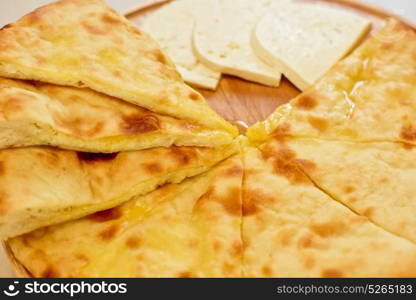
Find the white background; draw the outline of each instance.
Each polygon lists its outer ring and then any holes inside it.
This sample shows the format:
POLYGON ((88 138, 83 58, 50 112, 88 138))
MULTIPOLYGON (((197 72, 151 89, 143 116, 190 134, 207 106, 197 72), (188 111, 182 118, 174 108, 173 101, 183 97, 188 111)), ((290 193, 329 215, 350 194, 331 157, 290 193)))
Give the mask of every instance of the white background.
MULTIPOLYGON (((31 11, 35 8, 53 1, 49 0, 0 0, 0 27, 14 21, 22 15, 31 11)), ((384 7, 411 20, 416 24, 416 0, 363 0, 375 5, 384 7)), ((134 7, 141 1, 148 1, 146 0, 104 0, 112 7, 120 12, 124 12, 134 7)), ((0 277, 4 277, 13 276, 13 274, 8 266, 1 249, 0 250, 0 277)))

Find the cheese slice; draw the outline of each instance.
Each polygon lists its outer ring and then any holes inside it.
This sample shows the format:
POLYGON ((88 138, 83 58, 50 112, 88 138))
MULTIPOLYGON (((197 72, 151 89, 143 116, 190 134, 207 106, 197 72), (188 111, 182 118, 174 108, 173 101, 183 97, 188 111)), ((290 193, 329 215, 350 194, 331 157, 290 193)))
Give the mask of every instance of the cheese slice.
POLYGON ((148 33, 159 43, 162 48, 169 56, 175 64, 179 72, 184 80, 191 85, 208 89, 215 90, 217 87, 221 76, 220 72, 212 70, 200 62, 194 54, 192 44, 192 36, 195 20, 200 13, 204 13, 204 9, 207 5, 211 5, 210 1, 198 0, 177 0, 165 5, 147 17, 141 27, 144 31, 148 33))
POLYGON ((61 0, 40 8, 0 30, 0 76, 12 78, 36 80, 54 84, 89 88, 129 102, 155 112, 187 120, 191 120, 211 128, 225 130, 237 135, 237 130, 211 109, 202 96, 184 83, 171 61, 160 49, 157 43, 146 34, 138 30, 126 19, 111 9, 101 0, 61 0))
MULTIPOLYGON (((289 149, 279 148, 277 152, 263 151, 253 147, 246 147, 244 156, 245 172, 243 188, 243 220, 242 233, 244 246, 244 276, 251 277, 410 277, 416 276, 416 245, 407 240, 396 236, 374 225, 365 217, 357 215, 318 189, 297 166, 300 162, 308 170, 314 163, 300 158, 295 162, 289 149)), ((323 156, 320 152, 313 152, 323 156)))
POLYGON ((286 105, 278 108, 268 119, 253 126, 247 133, 251 141, 258 143, 265 140, 270 135, 285 135, 311 137, 334 140, 365 141, 396 141, 416 144, 416 103, 412 100, 416 98, 416 35, 414 30, 391 18, 382 29, 377 32, 366 42, 350 56, 339 63, 326 75, 312 87, 286 105))
POLYGON ((187 177, 196 175, 206 171, 219 162, 238 151, 236 143, 218 148, 208 148, 186 147, 154 148, 146 150, 115 153, 109 154, 98 154, 60 150, 52 148, 38 147, 13 149, 0 151, 0 238, 3 239, 29 232, 38 228, 78 218, 99 211, 114 207, 137 195, 142 195, 153 190, 158 186, 170 182, 179 182, 187 177))
POLYGON ((368 217, 376 225, 416 243, 416 189, 414 182, 416 175, 416 149, 399 143, 361 143, 334 141, 325 141, 313 139, 290 139, 284 142, 274 141, 260 147, 267 152, 274 153, 285 151, 291 154, 290 160, 295 163, 322 189, 329 193, 332 197, 350 208, 359 214, 368 217))
POLYGON ((191 121, 181 120, 149 111, 128 103, 88 89, 83 89, 46 84, 38 82, 30 82, 0 78, 0 148, 42 145, 51 145, 66 149, 90 152, 113 152, 144 149, 155 147, 168 147, 172 145, 183 146, 198 146, 215 147, 231 143, 233 138, 228 132, 208 128, 191 121))
POLYGON ((280 5, 276 5, 271 11, 260 20, 253 31, 252 44, 255 54, 265 62, 281 72, 294 84, 301 90, 307 89, 329 70, 335 63, 348 53, 353 46, 368 32, 371 24, 367 19, 343 10, 321 5, 293 1, 291 2, 284 2, 280 5))
POLYGON ((241 217, 241 186, 243 173, 241 157, 237 155, 223 162, 208 172, 178 184, 166 185, 145 196, 136 197, 121 206, 86 217, 82 219, 46 228, 9 240, 9 244, 15 256, 33 276, 38 277, 240 277, 242 266, 242 244, 240 235, 241 217))
POLYGON ((260 0, 256 1, 246 0, 216 0, 214 1, 209 1, 210 6, 205 8, 205 13, 200 16, 196 23, 193 38, 193 43, 195 52, 199 60, 208 66, 223 73, 233 75, 251 81, 271 86, 278 86, 282 75, 279 71, 263 62, 255 55, 250 43, 251 32, 259 18, 269 10, 273 1, 269 0, 260 0))

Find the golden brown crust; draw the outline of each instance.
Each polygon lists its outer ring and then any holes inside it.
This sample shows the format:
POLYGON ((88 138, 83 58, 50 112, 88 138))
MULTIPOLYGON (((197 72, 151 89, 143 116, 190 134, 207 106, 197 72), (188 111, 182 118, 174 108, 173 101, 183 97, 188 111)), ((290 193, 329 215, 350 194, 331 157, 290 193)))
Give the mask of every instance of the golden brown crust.
POLYGON ((212 110, 201 95, 185 84, 171 62, 148 35, 140 31, 122 16, 108 7, 100 0, 61 0, 38 9, 10 25, 0 30, 0 75, 13 78, 38 80, 55 84, 90 88, 160 113, 205 124, 209 128, 226 130, 236 135, 236 129, 212 110))
POLYGON ((158 114, 125 102, 88 89, 81 89, 54 85, 33 81, 25 81, 0 78, 0 129, 0 148, 40 145, 51 145, 66 149, 96 152, 112 152, 144 149, 163 146, 167 147, 173 144, 180 146, 220 146, 231 142, 232 136, 224 131, 213 130, 190 121, 180 120, 171 117, 158 114))
POLYGON ((242 164, 240 156, 233 156, 206 173, 178 184, 166 185, 145 196, 137 197, 119 207, 92 215, 82 219, 46 228, 9 240, 9 244, 17 259, 25 265, 35 277, 72 277, 76 276, 121 277, 237 277, 241 276, 242 244, 240 235, 242 164))
POLYGON ((299 184, 284 174, 274 172, 273 159, 288 160, 287 164, 298 165, 297 148, 287 155, 288 149, 293 145, 287 140, 285 145, 277 144, 273 152, 272 145, 262 148, 266 155, 256 148, 246 147, 244 163, 249 172, 245 174, 243 186, 243 209, 244 213, 242 231, 244 249, 244 276, 251 277, 396 277, 404 276, 415 277, 415 273, 416 245, 404 239, 389 233, 371 223, 367 217, 358 215, 339 203, 317 188, 312 182, 299 184))
MULTIPOLYGON (((0 151, 0 160, 3 167, 0 182, 0 236, 4 238, 18 235, 45 226, 84 216, 93 212, 113 207, 128 200, 134 196, 146 193, 167 182, 179 182, 185 178, 201 173, 237 151, 236 146, 232 144, 224 147, 216 148, 178 147, 173 146, 169 148, 154 148, 146 150, 105 154, 99 154, 67 151, 50 148, 35 147, 0 151)), ((110 235, 113 231, 108 231, 104 236, 110 235)))

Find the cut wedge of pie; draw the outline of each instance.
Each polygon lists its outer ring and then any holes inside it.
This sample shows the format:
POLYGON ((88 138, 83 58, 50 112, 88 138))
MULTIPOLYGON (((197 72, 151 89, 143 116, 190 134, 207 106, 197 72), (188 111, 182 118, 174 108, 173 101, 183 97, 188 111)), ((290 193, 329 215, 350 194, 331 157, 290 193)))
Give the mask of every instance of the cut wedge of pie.
POLYGON ((82 219, 58 225, 40 229, 31 233, 9 240, 9 244, 15 256, 34 277, 240 277, 242 265, 242 246, 240 233, 241 219, 241 186, 243 173, 241 157, 237 155, 223 162, 208 172, 178 184, 166 185, 144 196, 136 197, 130 201, 116 208, 91 215, 82 219))
POLYGON ((146 34, 138 30, 126 19, 105 5, 102 0, 61 0, 38 9, 22 18, 15 23, 5 26, 0 32, 0 75, 5 77, 40 81, 54 84, 78 87, 86 87, 132 103, 152 111, 182 119, 194 121, 213 129, 221 129, 237 135, 237 130, 212 110, 200 94, 185 84, 169 58, 160 50, 158 45, 146 34))
POLYGON ((386 142, 362 143, 331 141, 324 141, 315 139, 291 138, 284 139, 280 138, 259 146, 263 151, 273 156, 277 153, 285 153, 288 160, 295 164, 309 176, 313 182, 335 199, 359 214, 367 217, 378 226, 416 243, 416 187, 414 183, 416 176, 416 148, 407 146, 403 144, 386 142))
POLYGON ((350 56, 339 63, 310 89, 293 100, 288 104, 280 107, 265 121, 257 124, 247 132, 251 141, 258 143, 263 141, 270 135, 286 135, 306 137, 315 137, 323 139, 359 141, 397 141, 416 144, 416 32, 395 20, 390 19, 385 26, 375 34, 350 56))
POLYGON ((306 171, 313 167, 314 163, 310 161, 293 157, 291 149, 281 148, 276 152, 263 152, 253 147, 246 147, 244 155, 245 173, 243 187, 243 217, 242 236, 245 247, 244 256, 244 276, 251 277, 399 277, 416 276, 416 245, 407 240, 396 236, 376 226, 365 217, 358 215, 334 200, 317 188, 297 165, 302 165, 306 171))
POLYGON ((167 147, 172 145, 183 146, 197 146, 216 147, 231 143, 233 138, 227 131, 211 129, 192 121, 181 120, 171 117, 158 114, 106 95, 91 90, 40 83, 0 78, 0 148, 42 145, 51 145, 66 149, 93 152, 103 152, 107 153, 132 150, 138 150, 155 147, 167 147))
POLYGON ((217 163, 238 151, 237 143, 218 148, 208 148, 186 147, 154 148, 146 150, 105 154, 96 154, 61 150, 43 147, 21 148, 0 151, 0 238, 12 237, 42 227, 81 217, 99 211, 114 207, 137 195, 142 195, 153 190, 158 186, 170 182, 178 183, 187 177, 196 175, 208 170, 217 163))

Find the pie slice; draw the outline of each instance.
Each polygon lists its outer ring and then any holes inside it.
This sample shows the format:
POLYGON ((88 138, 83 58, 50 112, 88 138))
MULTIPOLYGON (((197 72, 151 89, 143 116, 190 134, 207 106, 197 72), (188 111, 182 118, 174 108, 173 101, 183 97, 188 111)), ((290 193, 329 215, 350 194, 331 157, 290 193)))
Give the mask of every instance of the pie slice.
POLYGON ((367 217, 378 226, 416 243, 416 188, 415 184, 416 172, 416 148, 404 144, 387 142, 361 143, 334 141, 323 141, 315 139, 280 139, 261 145, 265 153, 277 153, 286 152, 287 158, 297 165, 323 190, 330 194, 333 198, 347 206, 359 214, 367 217))
POLYGON ((215 90, 217 87, 221 77, 221 73, 209 68, 200 62, 196 57, 193 50, 192 41, 192 35, 195 22, 198 18, 200 12, 205 13, 205 7, 212 5, 211 1, 191 0, 177 0, 165 5, 147 17, 141 27, 145 31, 151 35, 161 46, 170 57, 176 66, 183 79, 188 83, 192 85, 208 89, 215 90))
POLYGON ((196 175, 208 170, 217 163, 238 151, 237 143, 218 148, 179 147, 173 146, 169 148, 154 148, 146 150, 105 154, 96 154, 61 150, 43 147, 24 148, 4 150, 0 151, 0 238, 13 237, 46 226, 81 217, 99 211, 114 207, 137 195, 142 195, 153 190, 158 186, 170 182, 178 183, 187 177, 196 175))
POLYGON ((126 19, 105 5, 102 0, 61 0, 38 9, 0 30, 0 76, 41 81, 61 85, 89 88, 132 103, 155 112, 197 122, 210 128, 221 129, 237 134, 237 130, 212 110, 201 95, 185 84, 171 62, 148 35, 138 30, 126 19))
POLYGON ((205 11, 196 22, 193 37, 193 44, 195 53, 198 59, 206 65, 215 70, 251 81, 270 86, 279 86, 281 77, 280 71, 268 65, 255 55, 254 51, 251 46, 251 33, 258 19, 269 10, 273 2, 270 0, 259 0, 255 1, 249 0, 211 0, 209 6, 205 7, 205 11))
POLYGON ((405 277, 416 276, 416 245, 381 229, 373 224, 365 217, 357 215, 318 189, 296 165, 301 164, 307 169, 313 167, 313 162, 299 159, 296 164, 289 149, 283 148, 277 153, 263 152, 253 147, 246 147, 244 155, 245 174, 243 186, 243 225, 242 234, 245 247, 243 276, 254 277, 405 277))
POLYGON ((42 145, 51 145, 66 149, 90 152, 113 152, 144 149, 155 147, 167 147, 172 145, 183 146, 196 146, 215 147, 231 143, 233 138, 228 132, 207 128, 192 121, 186 121, 158 114, 128 103, 91 90, 40 83, 0 78, 0 148, 42 145))
POLYGON ((241 157, 237 155, 223 162, 208 172, 178 184, 166 185, 144 196, 135 197, 130 201, 118 207, 89 216, 82 219, 37 230, 28 234, 11 239, 8 243, 18 261, 23 264, 34 277, 240 277, 242 264, 242 246, 240 234, 241 218, 241 187, 243 172, 241 157))
POLYGON ((374 35, 349 57, 339 63, 310 89, 284 106, 278 108, 265 122, 259 123, 248 131, 250 140, 256 142, 263 142, 269 135, 282 134, 295 136, 354 141, 397 141, 416 144, 416 77, 416 35, 415 31, 391 18, 385 26, 374 35))

